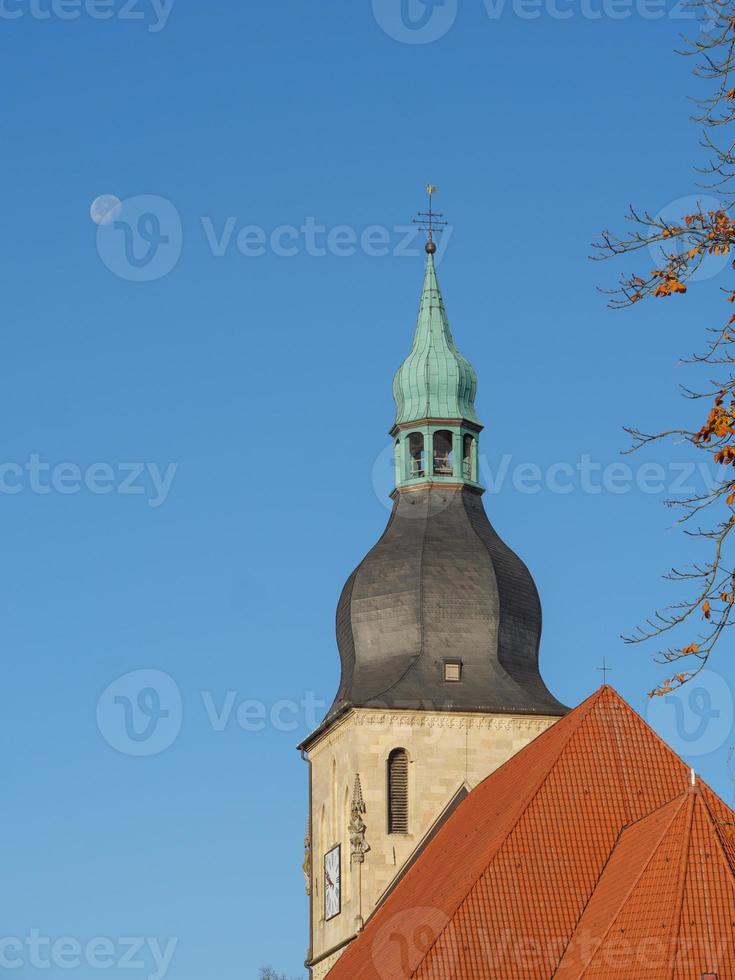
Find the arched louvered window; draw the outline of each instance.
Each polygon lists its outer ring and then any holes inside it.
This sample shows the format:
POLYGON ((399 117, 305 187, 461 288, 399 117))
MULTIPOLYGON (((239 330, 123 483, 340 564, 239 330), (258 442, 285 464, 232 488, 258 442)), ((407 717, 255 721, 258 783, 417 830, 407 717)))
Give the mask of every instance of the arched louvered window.
POLYGON ((399 748, 391 752, 388 759, 388 827, 389 833, 408 833, 408 755, 405 749, 399 748))

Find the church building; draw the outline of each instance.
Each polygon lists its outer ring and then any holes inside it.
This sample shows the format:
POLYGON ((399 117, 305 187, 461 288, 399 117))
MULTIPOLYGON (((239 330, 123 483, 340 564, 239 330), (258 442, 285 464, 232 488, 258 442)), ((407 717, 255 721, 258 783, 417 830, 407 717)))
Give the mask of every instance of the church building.
POLYGON ((538 667, 542 607, 530 571, 493 529, 484 509, 478 462, 482 425, 475 409, 476 373, 455 345, 438 283, 430 204, 426 267, 413 345, 393 381, 395 480, 392 514, 380 539, 348 578, 338 603, 336 623, 341 669, 339 690, 323 722, 300 746, 309 768, 309 814, 304 869, 310 906, 307 965, 313 980, 452 980, 532 980, 591 978, 735 978, 735 814, 693 774, 612 689, 606 685, 571 712, 548 691, 538 667))

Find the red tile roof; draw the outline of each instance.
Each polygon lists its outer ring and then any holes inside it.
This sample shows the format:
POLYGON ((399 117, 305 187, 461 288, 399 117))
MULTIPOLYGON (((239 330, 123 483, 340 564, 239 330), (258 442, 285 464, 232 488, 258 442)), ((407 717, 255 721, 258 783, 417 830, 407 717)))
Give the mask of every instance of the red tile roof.
POLYGON ((731 863, 722 844, 722 827, 699 790, 691 790, 623 831, 554 977, 560 980, 575 980, 579 977, 633 980, 654 976, 691 978, 716 969, 721 977, 732 976, 732 950, 723 955, 735 936, 735 880, 731 863))
POLYGON ((605 686, 541 735, 478 786, 454 812, 329 973, 329 980, 501 980, 534 980, 592 978, 691 980, 709 972, 724 980, 735 975, 735 815, 704 783, 692 790, 689 769, 611 687, 605 686))

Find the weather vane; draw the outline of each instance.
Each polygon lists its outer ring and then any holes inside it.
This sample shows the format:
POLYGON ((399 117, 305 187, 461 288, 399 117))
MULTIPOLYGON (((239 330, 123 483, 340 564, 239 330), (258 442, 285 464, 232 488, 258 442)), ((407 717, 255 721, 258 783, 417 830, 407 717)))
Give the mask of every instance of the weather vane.
POLYGON ((595 668, 603 673, 603 686, 607 681, 607 673, 612 671, 614 669, 606 665, 606 659, 603 655, 602 666, 595 668))
POLYGON ((427 237, 425 248, 426 252, 433 255, 437 249, 436 243, 434 241, 434 231, 448 225, 447 221, 443 220, 444 214, 433 211, 432 204, 432 200, 433 194, 437 193, 438 189, 435 185, 428 184, 426 188, 428 196, 428 210, 424 212, 418 212, 418 217, 413 219, 420 229, 426 233, 427 237))

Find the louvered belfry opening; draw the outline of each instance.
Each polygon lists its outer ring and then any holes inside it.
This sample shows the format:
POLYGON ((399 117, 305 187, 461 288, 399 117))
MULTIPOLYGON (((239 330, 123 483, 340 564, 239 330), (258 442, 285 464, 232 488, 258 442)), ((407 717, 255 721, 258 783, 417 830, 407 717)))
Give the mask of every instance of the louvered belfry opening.
POLYGON ((447 476, 452 476, 454 471, 453 450, 453 441, 452 432, 447 430, 437 430, 433 436, 433 471, 434 475, 447 476))
POLYGON ((408 436, 409 456, 409 468, 408 477, 411 478, 425 477, 424 437, 422 433, 418 432, 413 432, 408 436))
POLYGON ((408 833, 408 756, 405 749, 399 748, 391 752, 388 759, 388 825, 389 833, 408 833))

